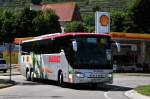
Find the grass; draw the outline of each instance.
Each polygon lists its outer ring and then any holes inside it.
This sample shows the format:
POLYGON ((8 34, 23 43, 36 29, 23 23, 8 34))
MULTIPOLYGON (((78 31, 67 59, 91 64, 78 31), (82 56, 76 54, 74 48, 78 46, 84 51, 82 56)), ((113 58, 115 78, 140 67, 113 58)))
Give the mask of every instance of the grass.
POLYGON ((147 96, 150 96, 150 85, 146 85, 144 86, 140 86, 135 89, 137 92, 147 96))

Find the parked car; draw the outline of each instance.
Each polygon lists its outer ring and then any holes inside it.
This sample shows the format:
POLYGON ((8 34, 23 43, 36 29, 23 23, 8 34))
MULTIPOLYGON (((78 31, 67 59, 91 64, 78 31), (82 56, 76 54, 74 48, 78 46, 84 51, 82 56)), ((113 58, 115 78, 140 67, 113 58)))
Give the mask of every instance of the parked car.
POLYGON ((124 70, 123 66, 119 65, 117 65, 116 71, 119 72, 123 72, 124 70))
POLYGON ((122 65, 117 65, 116 71, 119 72, 142 72, 143 70, 143 66, 141 64, 137 64, 135 65, 130 65, 126 66, 122 65))
POLYGON ((125 66, 123 67, 124 71, 137 72, 142 72, 143 71, 143 67, 139 65, 132 65, 130 66, 125 66))
POLYGON ((0 59, 0 71, 3 71, 5 74, 9 68, 10 67, 6 64, 6 60, 5 60, 1 58, 0 59))

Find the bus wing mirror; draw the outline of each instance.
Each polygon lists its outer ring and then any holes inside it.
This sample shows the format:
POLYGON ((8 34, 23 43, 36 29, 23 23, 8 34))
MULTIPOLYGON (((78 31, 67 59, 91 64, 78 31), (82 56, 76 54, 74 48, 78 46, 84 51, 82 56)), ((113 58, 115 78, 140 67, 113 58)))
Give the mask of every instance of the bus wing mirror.
POLYGON ((120 52, 121 50, 120 43, 119 43, 116 41, 111 41, 113 45, 115 45, 117 48, 117 52, 120 52))
POLYGON ((115 42, 117 49, 118 52, 122 51, 121 50, 120 43, 116 42, 115 42))
POLYGON ((74 40, 72 42, 73 51, 75 51, 76 53, 77 49, 77 42, 78 41, 74 40))

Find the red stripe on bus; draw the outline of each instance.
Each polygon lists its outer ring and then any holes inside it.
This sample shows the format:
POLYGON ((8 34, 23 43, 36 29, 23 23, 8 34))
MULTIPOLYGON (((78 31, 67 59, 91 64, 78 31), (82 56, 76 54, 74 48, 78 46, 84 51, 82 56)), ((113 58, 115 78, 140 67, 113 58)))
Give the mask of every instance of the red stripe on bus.
POLYGON ((60 61, 60 56, 49 56, 48 62, 51 63, 59 63, 60 61))
POLYGON ((79 33, 81 32, 77 33, 72 33, 74 32, 70 33, 66 33, 58 34, 51 36, 46 36, 41 38, 44 39, 48 39, 53 38, 66 37, 64 36, 68 37, 66 36, 73 36, 71 37, 78 36, 91 36, 104 37, 110 37, 110 34, 100 34, 96 33, 98 34, 94 33, 79 33))

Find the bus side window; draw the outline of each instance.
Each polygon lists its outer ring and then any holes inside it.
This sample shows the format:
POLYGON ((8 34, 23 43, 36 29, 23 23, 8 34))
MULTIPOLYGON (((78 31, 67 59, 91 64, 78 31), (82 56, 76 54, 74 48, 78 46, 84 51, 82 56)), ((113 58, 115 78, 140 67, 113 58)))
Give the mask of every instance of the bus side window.
POLYGON ((40 41, 37 41, 35 45, 37 47, 33 48, 35 49, 37 54, 41 54, 41 48, 40 41))
POLYGON ((28 43, 24 43, 23 45, 22 43, 22 50, 21 54, 24 55, 30 54, 29 53, 29 52, 31 48, 30 49, 31 45, 30 47, 28 43))
POLYGON ((30 44, 32 44, 30 47, 31 51, 37 54, 39 54, 39 48, 38 41, 34 41, 30 44))
POLYGON ((61 51, 61 47, 60 46, 61 40, 60 39, 56 39, 53 41, 52 48, 53 46, 52 50, 53 48, 52 53, 60 53, 61 51))
POLYGON ((53 41, 49 39, 50 40, 44 40, 40 41, 40 48, 39 48, 42 54, 52 54, 53 52, 54 47, 53 42, 53 41))

